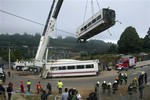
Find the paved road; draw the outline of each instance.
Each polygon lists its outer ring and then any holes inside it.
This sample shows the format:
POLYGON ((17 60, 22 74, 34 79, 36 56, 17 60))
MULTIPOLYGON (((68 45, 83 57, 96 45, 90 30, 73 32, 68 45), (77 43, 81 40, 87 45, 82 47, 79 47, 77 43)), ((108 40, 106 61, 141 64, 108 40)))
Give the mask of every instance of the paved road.
MULTIPOLYGON (((101 84, 104 80, 107 82, 111 82, 111 83, 113 82, 115 78, 118 74, 116 70, 111 70, 113 71, 102 71, 99 76, 80 77, 61 78, 44 79, 39 78, 39 76, 37 75, 33 75, 21 76, 20 77, 18 73, 23 73, 22 71, 18 72, 19 71, 11 71, 12 74, 11 77, 8 77, 7 75, 6 84, 5 82, 4 86, 8 86, 7 85, 9 81, 13 82, 14 86, 15 91, 16 90, 19 90, 20 86, 20 84, 19 86, 21 79, 26 85, 27 80, 30 80, 32 83, 31 89, 32 91, 36 91, 36 84, 39 80, 41 82, 42 86, 43 87, 45 88, 47 83, 50 81, 53 88, 54 89, 56 89, 56 85, 58 80, 62 80, 64 84, 64 87, 68 87, 69 89, 71 87, 79 89, 84 88, 94 88, 94 84, 98 81, 100 81, 101 84)), ((129 78, 128 79, 128 83, 131 82, 134 77, 135 77, 139 78, 138 77, 142 71, 143 71, 147 72, 148 76, 149 76, 150 76, 150 66, 146 66, 142 68, 133 69, 126 71, 122 71, 127 73, 129 78)), ((126 96, 127 96, 126 94, 125 97, 123 97, 125 96, 121 94, 117 97, 119 98, 125 98, 123 99, 121 100, 127 100, 126 96)), ((148 78, 148 82, 150 81, 150 77, 149 77, 148 78)), ((4 70, 6 71, 6 76, 8 70, 4 70)), ((118 100, 120 99, 115 99, 118 100)))

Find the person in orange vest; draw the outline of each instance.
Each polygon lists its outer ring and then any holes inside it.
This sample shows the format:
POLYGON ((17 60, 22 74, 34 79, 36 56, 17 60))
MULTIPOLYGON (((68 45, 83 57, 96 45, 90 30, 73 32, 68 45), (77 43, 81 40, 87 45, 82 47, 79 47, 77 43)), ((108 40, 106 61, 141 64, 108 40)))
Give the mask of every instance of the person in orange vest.
POLYGON ((24 86, 23 81, 20 81, 20 83, 21 93, 24 93, 24 86))
POLYGON ((36 87, 37 89, 37 94, 40 94, 41 86, 40 82, 38 82, 36 87))

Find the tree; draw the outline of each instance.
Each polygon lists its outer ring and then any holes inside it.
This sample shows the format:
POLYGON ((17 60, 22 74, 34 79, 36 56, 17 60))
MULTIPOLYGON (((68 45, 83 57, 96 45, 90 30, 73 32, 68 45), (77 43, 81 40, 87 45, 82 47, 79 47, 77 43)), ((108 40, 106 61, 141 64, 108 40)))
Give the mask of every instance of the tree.
POLYGON ((123 33, 121 35, 119 40, 118 41, 118 52, 121 53, 125 54, 139 52, 141 49, 141 43, 138 33, 137 33, 135 28, 131 26, 127 27, 123 33))
POLYGON ((142 41, 143 52, 144 51, 149 51, 150 49, 150 27, 147 33, 147 34, 142 41))
POLYGON ((109 53, 113 53, 113 54, 117 53, 117 48, 115 44, 112 44, 107 51, 109 53))

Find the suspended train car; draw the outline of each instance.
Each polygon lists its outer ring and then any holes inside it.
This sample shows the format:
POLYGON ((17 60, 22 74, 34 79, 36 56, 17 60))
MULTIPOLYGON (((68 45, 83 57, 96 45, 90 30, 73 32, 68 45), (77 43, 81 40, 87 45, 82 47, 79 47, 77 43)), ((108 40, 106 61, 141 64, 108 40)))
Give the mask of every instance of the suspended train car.
POLYGON ((115 11, 107 8, 104 8, 98 12, 90 18, 79 27, 78 27, 76 32, 76 36, 78 39, 78 41, 85 41, 95 35, 97 35, 97 34, 102 32, 111 27, 115 24, 115 16, 116 18, 115 13, 115 11))

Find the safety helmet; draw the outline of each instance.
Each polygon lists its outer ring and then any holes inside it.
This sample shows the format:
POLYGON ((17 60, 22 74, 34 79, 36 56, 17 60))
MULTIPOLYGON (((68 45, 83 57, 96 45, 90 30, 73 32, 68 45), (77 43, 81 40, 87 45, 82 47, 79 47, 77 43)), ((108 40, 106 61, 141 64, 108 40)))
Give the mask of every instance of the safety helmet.
POLYGON ((125 74, 122 73, 121 75, 123 76, 125 74))
POLYGON ((110 82, 107 84, 111 86, 111 83, 110 82))
POLYGON ((106 83, 106 81, 103 81, 103 83, 106 83))
POLYGON ((99 80, 98 82, 97 80, 97 84, 100 84, 99 80))
POLYGON ((141 72, 142 76, 145 72, 143 71, 141 72))
POLYGON ((137 80, 136 76, 134 79, 135 80, 137 80))
POLYGON ((117 81, 113 81, 116 83, 117 83, 117 81))

